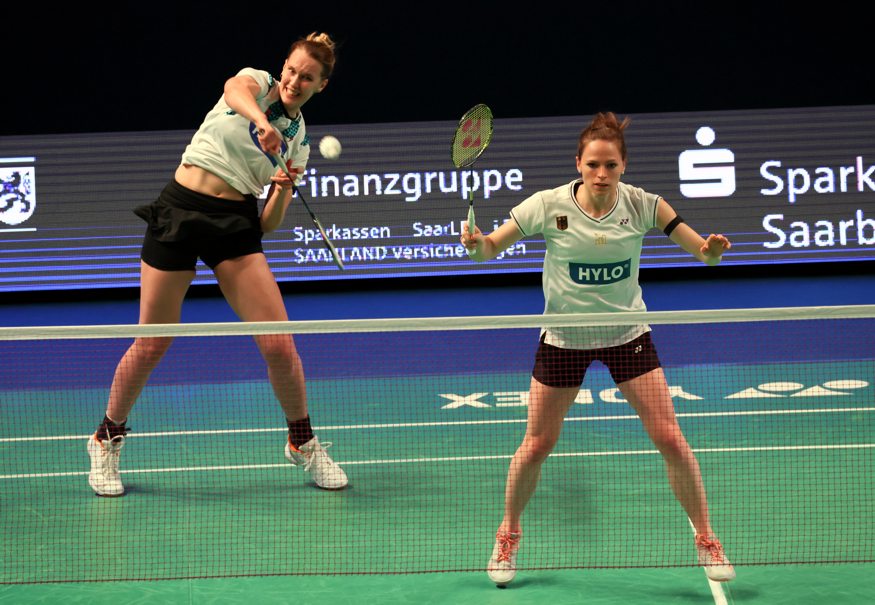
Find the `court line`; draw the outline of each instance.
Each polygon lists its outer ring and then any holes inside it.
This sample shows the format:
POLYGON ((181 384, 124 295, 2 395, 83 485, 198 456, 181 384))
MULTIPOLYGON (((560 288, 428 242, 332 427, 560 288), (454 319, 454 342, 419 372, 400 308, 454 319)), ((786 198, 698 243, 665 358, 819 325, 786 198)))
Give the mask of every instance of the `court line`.
MULTIPOLYGON (((393 428, 409 428, 517 424, 523 424, 528 421, 524 418, 518 419, 502 419, 459 421, 445 421, 340 425, 314 426, 315 431, 342 430, 367 430, 393 428)), ((735 417, 773 415, 867 412, 875 412, 875 407, 852 407, 845 408, 794 409, 786 410, 750 410, 719 412, 688 412, 675 414, 679 418, 735 417)), ((195 430, 184 431, 145 432, 128 435, 128 439, 134 438, 209 435, 233 435, 259 433, 286 432, 287 427, 269 427, 267 428, 195 430)), ((29 437, 12 437, 0 438, 0 443, 87 440, 91 435, 72 435, 29 437)), ((621 415, 576 417, 566 418, 565 422, 590 422, 616 420, 638 420, 637 414, 625 414, 621 415)))
MULTIPOLYGON (((785 446, 761 446, 718 448, 693 448, 694 453, 721 453, 766 452, 829 450, 875 449, 875 443, 850 444, 785 446)), ((422 458, 365 460, 355 461, 339 461, 338 465, 347 466, 389 464, 452 462, 464 462, 507 459, 513 458, 513 454, 500 455, 464 456, 422 458)), ((232 465, 121 470, 120 474, 140 474, 239 470, 258 470, 290 467, 290 463, 278 463, 276 464, 232 465)), ((573 457, 594 457, 659 455, 659 450, 628 450, 624 451, 592 452, 553 452, 550 457, 562 458, 573 457)), ((83 476, 88 475, 88 471, 0 475, 1 480, 83 476)))

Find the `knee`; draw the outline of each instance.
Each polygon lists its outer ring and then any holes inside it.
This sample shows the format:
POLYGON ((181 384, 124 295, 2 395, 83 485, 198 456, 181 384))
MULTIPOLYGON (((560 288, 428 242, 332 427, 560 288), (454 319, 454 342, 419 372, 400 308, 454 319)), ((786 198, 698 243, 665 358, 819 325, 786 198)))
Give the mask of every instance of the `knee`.
POLYGON ((258 342, 261 353, 268 365, 298 365, 300 361, 292 341, 291 337, 284 335, 267 335, 260 338, 258 342))
POLYGON ((653 442, 665 459, 672 460, 682 458, 689 450, 689 446, 679 429, 675 431, 663 431, 653 436, 653 442))
POLYGON ((138 338, 135 342, 133 348, 140 357, 153 363, 157 363, 162 358, 173 342, 173 338, 169 337, 148 337, 146 338, 138 338))
POLYGON ((533 463, 541 463, 549 456, 556 444, 556 439, 545 436, 538 436, 536 437, 526 437, 518 449, 518 453, 526 462, 533 463))

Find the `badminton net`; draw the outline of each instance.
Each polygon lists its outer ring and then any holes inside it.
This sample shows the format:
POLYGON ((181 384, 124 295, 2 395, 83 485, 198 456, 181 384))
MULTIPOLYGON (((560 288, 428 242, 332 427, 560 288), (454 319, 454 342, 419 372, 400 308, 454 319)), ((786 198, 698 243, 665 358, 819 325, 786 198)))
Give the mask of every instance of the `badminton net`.
MULTIPOLYGON (((525 435, 531 373, 541 326, 614 330, 617 324, 649 323, 683 433, 697 456, 708 495, 712 524, 734 565, 875 562, 875 306, 695 311, 551 317, 529 316, 143 326, 67 326, 0 329, 0 511, 4 538, 0 543, 0 583, 189 578, 287 574, 382 574, 485 570, 502 512, 509 461, 525 435), (310 415, 316 434, 350 478, 342 491, 319 490, 306 472, 284 460, 287 427, 252 335, 293 333, 306 375, 310 415), (126 494, 118 498, 97 497, 89 487, 86 442, 102 419, 114 370, 134 338, 175 337, 132 411, 120 466, 126 494)), ((687 517, 670 489, 664 461, 603 364, 591 365, 523 518, 524 538, 517 563, 519 569, 670 567, 697 565, 687 517)))

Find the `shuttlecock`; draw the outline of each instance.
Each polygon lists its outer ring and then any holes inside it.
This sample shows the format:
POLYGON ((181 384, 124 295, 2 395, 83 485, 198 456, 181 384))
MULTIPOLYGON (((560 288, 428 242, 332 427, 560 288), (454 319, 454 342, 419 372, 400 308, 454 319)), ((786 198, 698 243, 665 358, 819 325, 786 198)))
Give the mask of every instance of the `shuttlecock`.
POLYGON ((319 149, 322 156, 326 159, 332 160, 336 159, 341 155, 342 147, 338 139, 330 135, 326 135, 320 140, 319 149))

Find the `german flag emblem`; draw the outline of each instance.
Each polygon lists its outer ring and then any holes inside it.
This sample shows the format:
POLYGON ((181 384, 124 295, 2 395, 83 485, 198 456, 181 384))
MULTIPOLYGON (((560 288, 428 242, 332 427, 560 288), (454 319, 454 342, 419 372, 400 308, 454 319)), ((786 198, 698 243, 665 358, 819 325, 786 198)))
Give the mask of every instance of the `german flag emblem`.
POLYGON ((556 223, 557 229, 562 230, 562 231, 567 230, 568 226, 568 221, 567 216, 556 216, 556 223))

